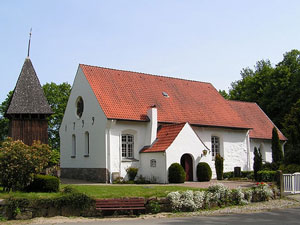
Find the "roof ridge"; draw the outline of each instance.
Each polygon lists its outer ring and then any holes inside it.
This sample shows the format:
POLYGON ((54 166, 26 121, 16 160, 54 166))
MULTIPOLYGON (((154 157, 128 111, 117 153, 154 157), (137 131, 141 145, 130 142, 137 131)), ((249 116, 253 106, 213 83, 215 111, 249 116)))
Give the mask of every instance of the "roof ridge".
POLYGON ((212 87, 213 85, 209 82, 199 81, 190 79, 186 79, 182 78, 167 76, 158 74, 154 74, 141 72, 129 70, 118 69, 106 67, 101 66, 97 66, 86 64, 82 64, 80 63, 79 65, 94 67, 99 68, 112 70, 117 71, 129 72, 139 74, 150 76, 166 78, 181 80, 186 81, 195 82, 199 83, 210 84, 212 87))

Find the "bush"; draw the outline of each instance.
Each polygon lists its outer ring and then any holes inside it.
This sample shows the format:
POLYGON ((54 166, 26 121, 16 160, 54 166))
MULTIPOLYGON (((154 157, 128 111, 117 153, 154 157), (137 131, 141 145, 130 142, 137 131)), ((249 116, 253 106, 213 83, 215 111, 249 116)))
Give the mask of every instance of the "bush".
POLYGON ((228 172, 224 172, 223 174, 223 178, 226 179, 233 178, 234 176, 234 172, 232 171, 228 172))
POLYGON ((210 180, 212 176, 212 172, 210 167, 207 163, 203 162, 200 162, 197 166, 197 175, 198 181, 210 181, 210 180))
POLYGON ((217 204, 215 205, 221 206, 226 205, 228 203, 229 199, 229 189, 227 187, 220 183, 215 185, 209 186, 207 191, 212 194, 210 197, 210 203, 217 204))
POLYGON ((261 170, 275 171, 279 169, 279 164, 277 163, 271 162, 273 163, 267 162, 265 162, 262 166, 261 170))
POLYGON ((252 171, 241 171, 242 178, 254 179, 254 172, 252 171))
POLYGON ((220 154, 217 154, 215 160, 215 167, 217 176, 217 180, 223 180, 223 161, 224 161, 223 157, 220 156, 220 154))
POLYGON ((135 178, 137 174, 138 170, 138 168, 130 167, 126 169, 126 171, 128 175, 129 181, 134 181, 135 178))
POLYGON ((276 128, 274 127, 272 131, 272 162, 279 164, 282 162, 283 158, 283 153, 281 144, 279 138, 278 133, 276 128))
POLYGON ((28 186, 25 189, 25 191, 30 192, 58 192, 59 190, 59 179, 56 177, 48 175, 35 175, 34 178, 33 182, 28 186))
POLYGON ((260 150, 255 147, 254 150, 254 162, 253 166, 254 172, 254 178, 255 180, 259 179, 257 177, 258 170, 259 172, 262 168, 262 156, 260 152, 260 150))
POLYGON ((65 187, 64 187, 62 191, 62 193, 67 194, 74 193, 78 193, 78 190, 73 187, 69 185, 65 187))
POLYGON ((169 183, 183 183, 185 182, 186 174, 182 166, 178 163, 172 163, 168 170, 168 177, 169 183))
POLYGON ((282 165, 279 167, 280 171, 281 169, 283 173, 293 173, 300 172, 300 165, 296 164, 292 164, 288 165, 282 165))
POLYGON ((188 190, 181 193, 177 191, 175 192, 170 192, 167 196, 167 198, 170 202, 173 211, 194 211, 203 207, 205 202, 205 192, 203 191, 196 191, 194 192, 190 190, 188 190))
POLYGON ((275 171, 262 171, 264 170, 260 171, 257 174, 257 181, 262 182, 260 181, 267 182, 274 182, 278 179, 276 179, 277 175, 276 177, 277 172, 275 171))
POLYGON ((152 213, 152 214, 156 214, 161 212, 161 206, 159 202, 160 201, 155 200, 151 200, 147 203, 146 207, 146 211, 152 213))
POLYGON ((47 165, 49 161, 50 155, 50 149, 48 145, 42 144, 39 142, 34 142, 32 146, 25 145, 22 141, 13 141, 10 137, 2 143, 2 147, 0 149, 0 182, 6 192, 11 190, 15 191, 24 189, 34 178, 34 174, 40 173, 47 165))
POLYGON ((252 188, 252 201, 254 202, 267 201, 273 197, 274 195, 273 190, 267 184, 263 183, 260 183, 256 185, 258 186, 252 188))

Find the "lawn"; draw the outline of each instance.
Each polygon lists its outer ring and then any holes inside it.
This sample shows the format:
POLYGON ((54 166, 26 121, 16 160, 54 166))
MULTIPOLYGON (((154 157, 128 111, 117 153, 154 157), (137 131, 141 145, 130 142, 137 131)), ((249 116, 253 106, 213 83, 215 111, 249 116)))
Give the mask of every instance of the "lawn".
POLYGON ((133 197, 143 197, 147 198, 152 197, 166 197, 168 193, 174 191, 197 190, 203 190, 203 189, 187 187, 177 186, 165 186, 161 185, 157 186, 158 185, 151 186, 145 185, 147 186, 139 185, 98 185, 100 186, 92 185, 70 185, 79 191, 95 198, 110 198, 133 197))
MULTIPOLYGON (((144 185, 146 186, 140 185, 69 185, 78 190, 79 192, 84 193, 94 198, 110 198, 133 197, 143 197, 147 198, 150 197, 164 197, 170 192, 174 191, 197 190, 203 190, 203 189, 187 187, 177 186, 165 186, 161 185, 157 186, 157 185, 152 186, 144 185)), ((33 193, 15 192, 5 193, 7 192, 2 192, 2 188, 0 188, 0 198, 2 199, 11 197, 35 199, 57 197, 63 194, 60 193, 33 193)), ((67 185, 61 185, 61 188, 65 187, 67 185)))

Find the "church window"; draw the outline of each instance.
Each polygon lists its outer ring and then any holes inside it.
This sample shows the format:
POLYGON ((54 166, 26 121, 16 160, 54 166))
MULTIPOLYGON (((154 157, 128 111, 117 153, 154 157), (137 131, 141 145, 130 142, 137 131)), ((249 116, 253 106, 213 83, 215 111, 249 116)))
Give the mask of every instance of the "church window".
POLYGON ((134 136, 130 134, 123 134, 122 137, 122 157, 125 158, 133 158, 134 142, 134 136))
POLYGON ((151 159, 150 162, 150 167, 156 167, 156 160, 155 159, 151 159))
POLYGON ((90 143, 89 136, 89 132, 85 132, 85 156, 89 156, 90 150, 90 143))
POLYGON ((80 117, 81 119, 81 117, 83 113, 84 107, 84 103, 82 97, 78 97, 76 103, 76 113, 79 119, 80 117))
POLYGON ((215 136, 212 136, 211 139, 211 147, 213 160, 216 156, 216 154, 220 154, 220 142, 219 137, 215 136))
POLYGON ((72 157, 76 157, 76 137, 74 133, 72 136, 72 157))

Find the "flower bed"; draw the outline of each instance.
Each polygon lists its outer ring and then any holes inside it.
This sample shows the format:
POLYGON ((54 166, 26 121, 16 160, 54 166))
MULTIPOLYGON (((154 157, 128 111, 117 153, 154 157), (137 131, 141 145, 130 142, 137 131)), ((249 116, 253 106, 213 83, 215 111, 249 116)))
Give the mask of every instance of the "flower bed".
POLYGON ((215 207, 221 207, 233 205, 241 205, 248 204, 251 202, 267 201, 270 199, 274 199, 278 195, 278 191, 276 187, 272 187, 267 184, 263 183, 259 183, 255 186, 250 189, 243 189, 239 188, 230 190, 222 184, 217 184, 209 187, 207 191, 192 191, 190 190, 182 192, 177 192, 179 191, 169 193, 167 197, 170 203, 171 207, 173 211, 194 211, 202 209, 207 209, 215 207))

